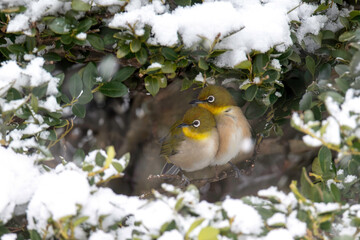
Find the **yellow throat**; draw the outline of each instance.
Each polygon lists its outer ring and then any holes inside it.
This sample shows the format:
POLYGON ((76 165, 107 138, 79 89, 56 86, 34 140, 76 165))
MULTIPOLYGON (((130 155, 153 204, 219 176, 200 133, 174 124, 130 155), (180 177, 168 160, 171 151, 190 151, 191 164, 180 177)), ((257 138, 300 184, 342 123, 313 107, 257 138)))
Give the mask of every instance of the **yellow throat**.
POLYGON ((203 103, 199 103, 198 106, 206 109, 209 111, 214 115, 216 115, 221 113, 228 109, 231 106, 225 106, 217 107, 209 104, 203 103))
POLYGON ((182 130, 185 136, 192 139, 197 140, 202 140, 206 139, 210 137, 211 133, 210 131, 201 133, 199 132, 194 131, 189 127, 183 127, 182 130))

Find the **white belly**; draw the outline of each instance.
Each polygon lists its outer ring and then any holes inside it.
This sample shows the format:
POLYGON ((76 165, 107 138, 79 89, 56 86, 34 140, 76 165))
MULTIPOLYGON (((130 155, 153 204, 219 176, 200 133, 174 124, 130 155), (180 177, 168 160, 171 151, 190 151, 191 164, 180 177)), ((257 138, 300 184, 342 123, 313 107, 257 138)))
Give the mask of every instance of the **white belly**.
POLYGON ((170 161, 182 169, 188 172, 196 171, 204 168, 209 166, 213 162, 218 149, 218 134, 215 129, 210 138, 203 140, 194 140, 188 139, 182 142, 178 149, 176 154, 170 157, 170 161))
POLYGON ((215 160, 211 165, 221 165, 225 164, 234 158, 241 153, 247 153, 251 151, 252 147, 250 128, 246 119, 243 115, 240 108, 236 107, 232 107, 231 110, 216 117, 217 127, 219 135, 219 149, 216 155, 215 160))

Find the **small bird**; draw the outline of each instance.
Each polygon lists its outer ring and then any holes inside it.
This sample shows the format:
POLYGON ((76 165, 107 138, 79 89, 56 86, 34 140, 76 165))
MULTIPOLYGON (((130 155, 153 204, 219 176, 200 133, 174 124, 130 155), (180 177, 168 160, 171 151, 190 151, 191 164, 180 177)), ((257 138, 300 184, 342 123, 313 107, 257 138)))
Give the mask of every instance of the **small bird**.
POLYGON ((190 104, 195 104, 200 107, 209 110, 214 115, 219 137, 219 146, 215 157, 215 161, 211 165, 223 165, 227 163, 235 167, 230 161, 240 155, 250 153, 253 148, 253 144, 251 138, 251 128, 240 107, 237 106, 235 101, 230 93, 224 88, 220 86, 210 85, 201 90, 197 99, 190 102, 190 104))
POLYGON ((218 151, 219 141, 219 137, 214 116, 207 109, 199 107, 193 107, 186 112, 182 120, 177 122, 171 127, 170 132, 163 142, 161 147, 161 151, 160 155, 164 156, 166 160, 173 164, 166 164, 163 169, 162 174, 171 174, 173 175, 178 173, 179 169, 171 165, 174 164, 178 167, 187 172, 191 172, 199 170, 211 165, 214 161, 215 156, 218 151))

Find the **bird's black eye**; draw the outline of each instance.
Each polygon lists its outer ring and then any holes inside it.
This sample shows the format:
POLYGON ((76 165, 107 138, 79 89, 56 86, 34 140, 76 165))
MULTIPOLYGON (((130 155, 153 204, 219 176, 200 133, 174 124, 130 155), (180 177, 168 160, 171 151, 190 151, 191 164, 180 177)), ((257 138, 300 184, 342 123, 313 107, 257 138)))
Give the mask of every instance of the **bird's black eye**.
POLYGON ((198 120, 194 120, 192 124, 195 128, 199 127, 200 125, 200 121, 198 120))
POLYGON ((215 101, 215 97, 211 95, 207 98, 207 100, 210 104, 211 103, 215 101))

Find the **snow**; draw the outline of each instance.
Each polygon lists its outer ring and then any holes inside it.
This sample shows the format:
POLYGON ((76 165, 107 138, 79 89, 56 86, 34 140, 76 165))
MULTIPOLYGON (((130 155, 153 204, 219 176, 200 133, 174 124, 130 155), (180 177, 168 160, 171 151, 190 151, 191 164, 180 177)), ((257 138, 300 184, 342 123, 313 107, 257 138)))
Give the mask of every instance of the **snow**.
POLYGON ((231 226, 231 230, 236 233, 253 234, 257 234, 261 233, 263 226, 263 222, 258 212, 251 206, 244 204, 241 200, 237 200, 228 198, 221 204, 229 217, 234 219, 231 226))
POLYGON ((67 170, 58 174, 52 173, 45 173, 40 177, 38 186, 29 204, 27 212, 28 228, 38 230, 36 231, 41 232, 47 227, 47 219, 51 218, 56 221, 63 217, 71 215, 75 215, 78 210, 78 205, 85 205, 90 195, 90 187, 86 177, 76 171, 67 170))
POLYGON ((290 233, 293 237, 301 237, 306 235, 306 232, 307 228, 306 223, 301 221, 297 219, 297 211, 292 211, 288 217, 287 219, 286 226, 290 233))
POLYGON ((330 212, 336 211, 341 209, 341 205, 338 203, 325 203, 321 202, 317 203, 318 202, 314 203, 314 204, 316 211, 320 214, 330 212))
MULTIPOLYGON (((297 1, 274 0, 265 2, 261 1, 213 1, 209 0, 201 4, 196 4, 190 7, 179 7, 170 13, 166 6, 162 5, 159 1, 155 1, 151 4, 142 4, 138 1, 130 1, 130 3, 126 8, 127 12, 121 13, 117 13, 108 25, 114 28, 128 28, 128 25, 135 27, 135 30, 141 33, 145 25, 151 26, 153 35, 148 41, 152 44, 171 46, 179 43, 178 34, 180 34, 186 49, 195 46, 205 39, 205 45, 209 46, 214 41, 216 37, 220 35, 221 42, 217 47, 221 49, 227 49, 231 50, 217 58, 216 63, 219 66, 226 66, 231 67, 242 61, 246 60, 246 54, 254 50, 262 52, 265 52, 274 47, 277 51, 282 52, 292 45, 292 41, 290 37, 290 21, 295 20, 300 21, 301 25, 298 31, 298 37, 301 41, 308 33, 317 34, 325 25, 330 20, 327 16, 319 15, 312 15, 317 6, 304 3, 300 7, 295 8, 301 1, 297 1), (288 13, 290 9, 295 9, 290 13, 288 13), (227 35, 234 33, 231 37, 227 35)), ((274 67, 279 69, 279 65, 274 61, 274 67)))
POLYGON ((264 240, 280 240, 278 239, 285 240, 292 240, 294 239, 289 231, 285 229, 273 229, 275 230, 271 230, 265 237, 264 240))
POLYGON ((181 240, 183 239, 183 235, 177 230, 173 229, 173 230, 165 232, 160 238, 157 239, 159 240, 181 240))
POLYGON ((281 65, 278 59, 273 59, 271 62, 271 66, 272 66, 277 69, 281 69, 281 65))
POLYGON ((62 108, 57 101, 55 97, 56 96, 48 96, 46 100, 44 101, 42 100, 38 101, 38 106, 47 110, 50 112, 56 112, 62 110, 62 108))
POLYGON ((17 239, 17 235, 14 233, 7 233, 9 234, 5 234, 1 236, 1 240, 16 240, 17 239))
POLYGON ((17 6, 22 5, 26 7, 25 13, 18 14, 12 19, 10 21, 7 28, 7 32, 17 32, 27 30, 30 28, 30 23, 39 20, 42 16, 53 15, 58 12, 63 13, 71 9, 71 2, 64 2, 60 0, 51 0, 53 1, 43 0, 32 1, 22 0, 12 0, 8 2, 6 0, 1 3, 0 2, 0 6, 3 7, 2 4, 9 4, 8 6, 17 6))
POLYGON ((260 190, 257 194, 261 197, 273 198, 280 202, 281 204, 282 205, 278 205, 280 211, 281 210, 284 212, 286 212, 288 208, 293 208, 297 205, 297 201, 293 193, 285 194, 285 193, 278 190, 277 187, 273 186, 272 186, 267 189, 260 190))
POLYGON ((351 183, 357 180, 357 176, 353 175, 347 175, 344 180, 344 183, 351 183))
POLYGON ((77 39, 82 40, 86 40, 87 36, 87 34, 82 32, 80 34, 79 32, 76 36, 77 39))
POLYGON ((152 69, 161 68, 162 66, 160 63, 156 62, 152 63, 151 65, 149 65, 147 69, 152 69))
POLYGON ((90 240, 114 240, 114 236, 113 235, 109 233, 105 233, 104 231, 100 230, 99 230, 94 233, 92 233, 89 239, 90 240))
POLYGON ((0 68, 0 77, 2 80, 0 84, 0 96, 4 95, 10 87, 14 87, 16 89, 21 92, 22 88, 32 87, 36 87, 48 82, 47 95, 56 95, 58 92, 57 86, 59 79, 53 76, 48 72, 42 68, 45 62, 43 58, 38 57, 33 59, 32 59, 24 69, 19 67, 15 61, 9 61, 3 62, 0 68))
POLYGON ((38 184, 40 174, 38 170, 34 165, 34 161, 28 157, 17 153, 13 152, 10 148, 6 149, 0 146, 0 187, 1 191, 0 204, 0 221, 5 223, 11 219, 14 209, 16 205, 24 204, 29 201, 33 194, 36 188, 37 182, 38 184))
POLYGON ((3 99, 0 99, 0 105, 2 112, 5 112, 17 110, 19 107, 26 103, 28 99, 27 98, 23 98, 21 99, 13 100, 8 102, 3 99))
POLYGON ((196 76, 194 80, 200 82, 204 82, 205 79, 204 78, 201 72, 199 72, 197 76, 196 76))
POLYGON ((284 214, 280 213, 275 213, 274 215, 267 220, 267 224, 271 226, 277 225, 280 224, 285 224, 286 222, 286 218, 284 214))

